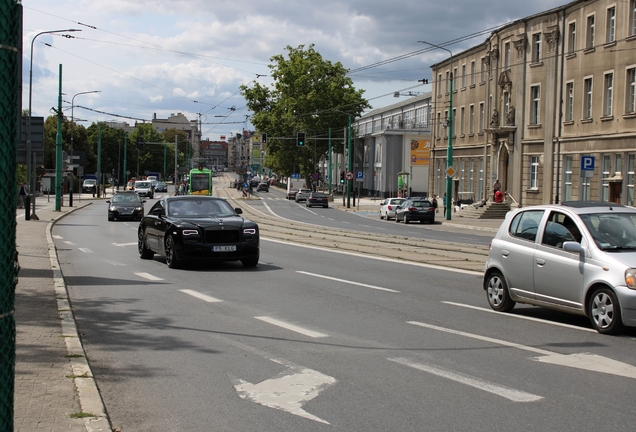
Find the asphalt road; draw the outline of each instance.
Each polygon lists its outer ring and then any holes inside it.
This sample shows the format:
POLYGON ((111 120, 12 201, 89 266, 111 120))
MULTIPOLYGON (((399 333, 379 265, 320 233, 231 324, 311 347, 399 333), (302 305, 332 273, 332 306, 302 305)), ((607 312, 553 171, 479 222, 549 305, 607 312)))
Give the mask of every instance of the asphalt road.
MULTIPOLYGON (((254 269, 245 269, 238 263, 170 270, 163 259, 139 260, 136 245, 136 222, 107 222, 105 202, 96 202, 62 219, 53 232, 83 344, 113 426, 124 431, 238 431, 307 431, 538 430, 583 431, 604 428, 631 430, 636 419, 631 403, 636 372, 634 332, 621 337, 602 336, 591 330, 587 319, 520 305, 510 314, 495 314, 488 308, 479 273, 439 269, 263 240, 260 265, 254 269)), ((336 217, 360 217, 331 209, 336 217)))

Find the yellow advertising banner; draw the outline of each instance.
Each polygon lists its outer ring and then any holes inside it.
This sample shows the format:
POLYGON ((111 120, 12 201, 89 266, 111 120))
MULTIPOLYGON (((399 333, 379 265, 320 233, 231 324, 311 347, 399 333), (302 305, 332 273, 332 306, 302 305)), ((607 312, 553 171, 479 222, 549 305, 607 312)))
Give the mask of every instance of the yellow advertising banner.
POLYGON ((411 140, 411 165, 424 166, 428 166, 430 159, 430 147, 431 145, 430 140, 411 140))

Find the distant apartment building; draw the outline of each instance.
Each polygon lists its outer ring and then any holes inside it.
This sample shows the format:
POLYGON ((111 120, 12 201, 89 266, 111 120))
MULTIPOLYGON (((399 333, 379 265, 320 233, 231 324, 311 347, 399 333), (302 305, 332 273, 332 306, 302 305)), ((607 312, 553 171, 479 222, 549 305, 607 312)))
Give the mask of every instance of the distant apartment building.
POLYGON ((221 170, 225 167, 227 167, 228 159, 228 143, 224 141, 211 141, 207 139, 201 141, 201 157, 205 166, 221 170))
POLYGON ((599 200, 634 205, 634 179, 636 150, 636 1, 580 0, 515 21, 493 32, 486 41, 432 66, 434 115, 432 134, 430 182, 433 193, 443 194, 445 190, 448 131, 452 128, 453 174, 454 193, 473 192, 477 199, 492 197, 492 184, 496 178, 515 200, 523 206, 572 200, 599 200), (451 77, 453 102, 449 113, 451 77))
POLYGON ((174 129, 185 132, 187 138, 192 150, 192 154, 188 157, 194 161, 198 161, 201 157, 201 134, 196 120, 188 120, 186 116, 182 113, 172 114, 166 119, 158 119, 156 113, 153 114, 152 125, 158 132, 162 132, 168 129, 174 129))

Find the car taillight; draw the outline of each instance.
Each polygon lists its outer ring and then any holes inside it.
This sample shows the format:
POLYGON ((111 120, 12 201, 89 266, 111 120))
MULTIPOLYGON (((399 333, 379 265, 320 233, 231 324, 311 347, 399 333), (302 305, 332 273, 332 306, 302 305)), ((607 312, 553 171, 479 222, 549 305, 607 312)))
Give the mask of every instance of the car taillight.
POLYGON ((410 207, 409 206, 408 211, 416 211, 418 210, 414 207, 410 207))
POLYGON ((391 205, 388 205, 387 209, 389 210, 393 210, 391 205))
POLYGON ((434 209, 435 208, 431 207, 426 210, 430 212, 434 211, 434 209))

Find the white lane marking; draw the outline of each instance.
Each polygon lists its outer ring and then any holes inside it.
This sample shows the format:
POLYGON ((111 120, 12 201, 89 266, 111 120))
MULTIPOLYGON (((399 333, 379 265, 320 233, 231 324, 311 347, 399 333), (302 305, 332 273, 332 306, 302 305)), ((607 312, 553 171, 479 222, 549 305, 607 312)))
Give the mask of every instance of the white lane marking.
POLYGON ((321 338, 328 337, 328 335, 310 330, 291 324, 269 317, 265 316, 255 317, 255 318, 264 322, 284 328, 313 338, 321 338))
POLYGON ((335 378, 304 367, 293 367, 283 371, 275 377, 263 381, 257 384, 253 384, 240 379, 235 381, 235 389, 240 397, 268 407, 288 412, 301 417, 326 424, 330 423, 302 409, 302 406, 318 396, 320 392, 337 382, 335 378))
POLYGON ((77 249, 85 253, 92 253, 92 251, 90 249, 86 248, 79 248, 77 249))
POLYGON ((515 402, 534 402, 543 399, 543 397, 529 393, 495 384, 484 380, 430 365, 427 364, 414 362, 405 358, 389 358, 388 360, 419 370, 444 378, 494 394, 515 402))
POLYGON ((129 243, 125 243, 119 244, 117 243, 113 243, 112 242, 113 246, 119 247, 132 246, 134 245, 135 246, 139 244, 136 242, 130 242, 129 243))
POLYGON ((263 204, 273 216, 277 217, 281 217, 279 216, 269 207, 267 203, 263 202, 263 204))
POLYGON ((105 259, 101 260, 103 261, 114 266, 127 266, 127 264, 121 263, 118 262, 105 259))
POLYGON ((189 295, 190 295, 194 297, 211 303, 216 302, 222 302, 222 300, 218 299, 196 291, 188 289, 183 289, 179 291, 189 295))
POLYGON ((317 215, 317 213, 316 213, 309 208, 305 206, 301 206, 300 204, 297 204, 303 208, 303 209, 315 215, 317 215))
POLYGON ((142 272, 140 273, 135 273, 136 275, 149 280, 153 281, 157 281, 164 280, 164 279, 157 277, 148 273, 142 272))
POLYGON ((333 218, 328 218, 328 220, 332 221, 336 220, 333 218))
POLYGON ((636 379, 636 367, 631 365, 598 355, 585 353, 567 355, 524 345, 516 343, 474 334, 432 325, 414 321, 410 321, 406 323, 418 326, 448 333, 471 338, 491 343, 519 349, 542 355, 532 359, 540 362, 597 372, 626 377, 636 379))
POLYGON ((483 272, 473 271, 441 266, 437 265, 413 262, 408 262, 390 258, 368 255, 346 251, 341 251, 315 246, 301 244, 264 237, 260 237, 260 241, 266 241, 298 247, 312 249, 332 253, 347 255, 362 258, 369 260, 369 259, 406 265, 414 266, 463 274, 477 276, 483 276, 483 272))
POLYGON ((52 238, 59 239, 61 239, 64 238, 58 235, 52 235, 52 238))
POLYGON ((442 301, 442 303, 481 311, 489 313, 493 313, 502 316, 527 320, 567 328, 584 331, 595 333, 597 333, 597 331, 593 329, 562 323, 549 321, 547 320, 536 318, 507 313, 498 312, 491 309, 485 308, 464 304, 447 301, 442 301))
POLYGON ((357 225, 359 226, 369 228, 373 228, 372 226, 360 224, 361 225, 357 225))
POLYGON ((350 224, 350 222, 344 221, 341 223, 346 224, 350 224))
POLYGON ((76 244, 70 241, 64 241, 62 242, 68 245, 74 245, 76 244))
POLYGON ((378 290, 390 292, 395 293, 400 293, 400 291, 395 290, 376 286, 357 282, 352 281, 343 279, 336 278, 318 274, 311 273, 303 271, 297 271, 297 273, 303 274, 320 278, 336 281, 348 284, 360 286, 378 290))

